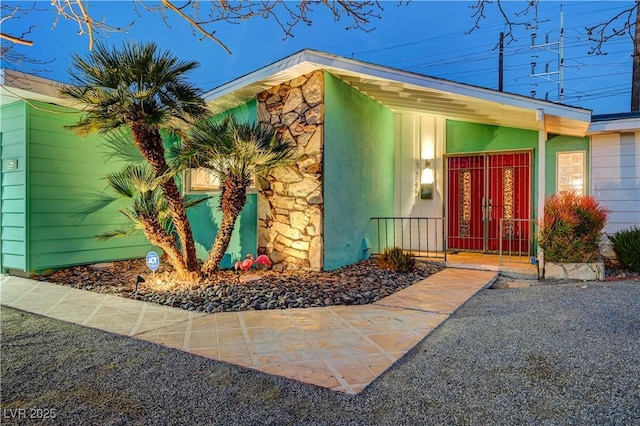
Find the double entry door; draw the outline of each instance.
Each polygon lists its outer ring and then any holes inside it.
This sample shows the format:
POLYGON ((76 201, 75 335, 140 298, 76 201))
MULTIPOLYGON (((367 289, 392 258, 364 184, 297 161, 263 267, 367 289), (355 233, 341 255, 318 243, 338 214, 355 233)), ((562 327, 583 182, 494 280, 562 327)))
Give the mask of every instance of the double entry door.
POLYGON ((525 253, 529 252, 531 243, 531 195, 532 165, 531 152, 493 153, 447 157, 447 190, 448 250, 463 251, 498 252, 502 240, 502 251, 525 253))

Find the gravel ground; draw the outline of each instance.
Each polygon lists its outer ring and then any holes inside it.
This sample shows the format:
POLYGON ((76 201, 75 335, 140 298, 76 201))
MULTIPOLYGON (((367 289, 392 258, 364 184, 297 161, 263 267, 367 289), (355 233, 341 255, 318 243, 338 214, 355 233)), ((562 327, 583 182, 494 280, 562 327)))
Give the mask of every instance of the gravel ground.
POLYGON ((573 283, 482 291, 359 395, 350 396, 134 340, 2 307, 1 313, 2 339, 2 424, 68 424, 135 425, 139 424, 258 425, 312 424, 325 425, 414 425, 451 424, 474 425, 502 424, 559 425, 574 424, 629 425, 640 424, 640 284, 629 280, 604 283, 573 283), (55 419, 38 420, 52 412, 55 419), (36 418, 15 420, 22 414, 36 418))

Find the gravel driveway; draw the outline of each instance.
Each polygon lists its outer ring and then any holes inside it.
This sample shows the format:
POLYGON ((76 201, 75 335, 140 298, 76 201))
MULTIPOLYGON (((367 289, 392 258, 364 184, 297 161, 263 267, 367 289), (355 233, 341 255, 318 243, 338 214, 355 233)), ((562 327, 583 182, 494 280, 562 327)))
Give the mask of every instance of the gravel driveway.
POLYGON ((640 424, 640 282, 623 281, 607 283, 573 283, 498 290, 487 289, 479 293, 362 393, 350 396, 202 358, 155 345, 41 317, 2 307, 1 313, 1 375, 2 424, 185 424, 258 425, 267 424, 386 425, 477 424, 580 424, 625 425, 640 424))

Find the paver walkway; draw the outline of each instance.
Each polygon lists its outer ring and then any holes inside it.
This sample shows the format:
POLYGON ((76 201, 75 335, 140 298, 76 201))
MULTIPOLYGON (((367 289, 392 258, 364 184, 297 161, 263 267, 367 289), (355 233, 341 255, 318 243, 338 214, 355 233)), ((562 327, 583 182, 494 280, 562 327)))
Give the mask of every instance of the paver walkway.
POLYGON ((491 284, 498 277, 495 272, 456 269, 448 268, 373 304, 299 309, 254 311, 209 314, 189 311, 27 279, 5 276, 0 276, 0 304, 57 319, 140 339, 195 354, 351 394, 360 392, 481 289, 491 284))

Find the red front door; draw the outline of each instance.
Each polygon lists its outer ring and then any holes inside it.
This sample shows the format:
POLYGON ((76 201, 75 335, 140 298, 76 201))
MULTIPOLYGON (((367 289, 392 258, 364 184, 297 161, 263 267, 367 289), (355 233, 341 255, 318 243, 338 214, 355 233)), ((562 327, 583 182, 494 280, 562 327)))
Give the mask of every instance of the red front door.
POLYGON ((511 153, 487 154, 449 157, 447 162, 448 196, 448 246, 449 250, 496 252, 500 249, 500 234, 502 233, 503 251, 527 253, 530 247, 530 228, 531 168, 531 154, 527 152, 511 153))

